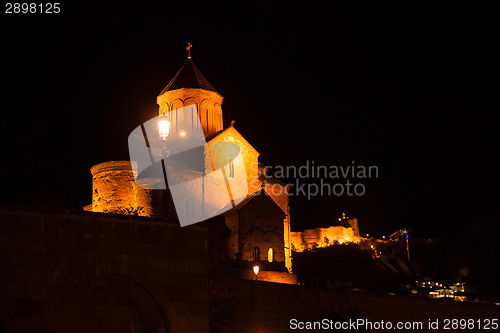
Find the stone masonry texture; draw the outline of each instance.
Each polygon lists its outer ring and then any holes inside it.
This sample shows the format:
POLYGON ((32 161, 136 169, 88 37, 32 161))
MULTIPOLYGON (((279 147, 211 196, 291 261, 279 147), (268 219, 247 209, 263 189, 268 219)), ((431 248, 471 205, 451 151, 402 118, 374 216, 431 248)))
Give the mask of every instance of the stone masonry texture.
POLYGON ((159 219, 56 209, 12 206, 0 206, 0 256, 2 271, 0 275, 0 331, 7 332, 167 332, 175 333, 208 332, 208 282, 206 273, 207 257, 207 231, 200 226, 180 227, 176 224, 159 219))

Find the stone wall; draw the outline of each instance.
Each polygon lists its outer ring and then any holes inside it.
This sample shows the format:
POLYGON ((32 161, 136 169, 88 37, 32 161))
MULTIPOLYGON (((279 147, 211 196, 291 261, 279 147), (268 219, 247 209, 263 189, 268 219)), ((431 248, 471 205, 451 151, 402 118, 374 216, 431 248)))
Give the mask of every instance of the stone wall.
POLYGON ((274 201, 265 192, 261 192, 261 194, 256 196, 240 209, 239 214, 239 256, 242 261, 252 262, 256 259, 264 262, 268 261, 268 254, 270 249, 273 249, 274 258, 273 261, 280 264, 279 267, 285 268, 285 256, 283 230, 283 220, 286 215, 274 201), (254 249, 258 247, 259 258, 254 258, 254 249))
MULTIPOLYGON (((362 319, 373 321, 391 321, 395 326, 397 322, 406 321, 410 322, 422 321, 424 330, 399 330, 409 332, 445 332, 454 330, 443 330, 443 319, 492 319, 500 317, 500 307, 490 304, 470 303, 447 300, 434 300, 420 297, 383 295, 343 290, 320 290, 297 285, 290 285, 248 280, 240 282, 237 291, 238 306, 235 310, 235 321, 227 328, 227 332, 251 333, 258 332, 270 332, 277 333, 294 332, 290 328, 290 319, 296 319, 302 321, 320 321, 325 318, 337 321, 344 321, 362 319), (429 320, 440 320, 440 330, 432 330, 427 327, 429 320)), ((333 332, 337 330, 303 330, 310 332, 333 332)), ((374 330, 369 332, 387 332, 388 330, 374 330)), ((347 331, 365 332, 365 330, 351 330, 347 331)))
MULTIPOLYGON (((19 206, 0 206, 0 262, 2 269, 0 276, 0 332, 136 332, 208 333, 207 230, 200 226, 181 227, 159 219, 19 206)), ((235 290, 235 320, 227 326, 227 332, 290 332, 290 318, 304 321, 364 319, 372 321, 420 321, 426 324, 429 320, 460 319, 499 318, 500 307, 494 305, 437 300, 410 296, 392 296, 342 290, 319 290, 297 285, 241 280, 235 290)), ((272 278, 272 274, 284 275, 289 273, 260 272, 258 279, 272 278)), ((437 332, 425 329, 418 332, 437 332)))
POLYGON ((158 219, 53 209, 10 206, 0 206, 0 259, 2 270, 0 277, 0 331, 11 332, 175 332, 208 332, 208 282, 206 273, 207 259, 207 231, 199 226, 183 227, 158 219))
MULTIPOLYGON (((240 148, 240 152, 242 156, 242 160, 234 159, 236 180, 242 173, 246 174, 248 193, 252 193, 260 190, 261 183, 258 177, 258 169, 257 167, 259 154, 232 125, 221 133, 213 138, 209 141, 212 151, 210 157, 207 153, 206 168, 207 172, 213 172, 214 166, 221 165, 226 165, 228 158, 227 154, 232 152, 225 149, 216 149, 216 143, 234 143, 240 148)), ((234 199, 239 199, 237 195, 234 199)), ((233 180, 229 179, 230 183, 233 180)), ((222 144, 221 147, 225 147, 222 144)))
POLYGON ((155 204, 155 201, 159 201, 163 200, 162 192, 157 190, 146 189, 137 185, 134 179, 131 162, 126 161, 111 161, 105 162, 95 165, 91 168, 92 180, 92 206, 91 210, 94 212, 108 212, 127 215, 133 215, 154 217, 158 217, 164 214, 158 210, 162 205, 155 204))
POLYGON ((255 274, 251 268, 246 269, 242 270, 241 274, 241 278, 248 280, 264 281, 269 282, 283 284, 297 284, 297 275, 288 272, 266 271, 259 271, 256 278, 255 274))
POLYGON ((292 269, 292 250, 290 232, 291 234, 290 219, 290 214, 288 190, 287 186, 282 182, 266 174, 266 168, 262 167, 258 167, 259 181, 261 184, 265 182, 265 190, 268 195, 276 202, 281 209, 285 212, 286 216, 283 222, 284 250, 285 252, 285 266, 291 273, 292 269))
POLYGON ((312 249, 316 247, 326 247, 336 242, 342 243, 347 242, 358 242, 362 239, 356 233, 355 229, 351 227, 336 226, 332 226, 328 228, 307 229, 302 232, 290 232, 290 236, 293 249, 298 252, 301 252, 307 249, 312 249))

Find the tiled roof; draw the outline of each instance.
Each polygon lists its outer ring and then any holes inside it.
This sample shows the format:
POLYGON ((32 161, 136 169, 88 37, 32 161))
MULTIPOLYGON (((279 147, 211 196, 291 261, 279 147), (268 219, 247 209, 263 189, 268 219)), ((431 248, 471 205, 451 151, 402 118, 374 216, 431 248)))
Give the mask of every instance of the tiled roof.
MULTIPOLYGON (((241 200, 241 198, 239 198, 233 201, 242 200, 238 204, 234 205, 234 202, 232 202, 219 210, 224 215, 230 214, 234 212, 238 211, 254 198, 259 195, 262 194, 262 190, 259 190, 259 191, 251 193, 246 196, 241 200), (233 205, 232 209, 226 210, 230 205, 233 205)), ((268 195, 265 192, 264 190, 264 195, 268 195)))
POLYGON ((174 90, 182 88, 196 88, 208 90, 216 92, 215 90, 210 84, 199 70, 191 59, 187 59, 187 60, 181 68, 175 75, 172 79, 159 95, 161 95, 168 91, 174 90))
POLYGON ((206 142, 210 142, 210 141, 221 133, 225 131, 228 127, 225 128, 220 130, 209 134, 205 136, 205 138, 206 142))

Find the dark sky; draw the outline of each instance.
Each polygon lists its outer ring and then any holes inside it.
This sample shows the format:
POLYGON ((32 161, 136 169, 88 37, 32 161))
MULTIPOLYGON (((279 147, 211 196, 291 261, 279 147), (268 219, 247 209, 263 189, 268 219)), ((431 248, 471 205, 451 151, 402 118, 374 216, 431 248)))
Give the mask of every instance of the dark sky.
POLYGON ((215 89, 225 98, 223 108, 225 125, 234 119, 236 127, 261 154, 260 161, 271 166, 303 165, 306 160, 322 165, 377 165, 380 177, 370 180, 356 180, 366 185, 366 194, 360 197, 338 196, 315 197, 309 201, 302 197, 292 197, 292 223, 296 229, 330 224, 343 212, 358 218, 361 232, 376 235, 389 234, 398 227, 410 225, 421 235, 442 235, 458 231, 469 221, 486 217, 499 208, 498 173, 498 151, 499 65, 497 8, 476 4, 433 4, 398 2, 340 3, 324 2, 235 2, 228 4, 186 2, 93 4, 69 1, 61 4, 61 14, 5 14, 1 14, 2 65, 1 86, 3 173, 2 202, 47 204, 79 208, 91 202, 90 166, 100 162, 127 158, 127 135, 139 124, 157 115, 156 97, 184 62, 186 42, 191 42, 193 60, 215 89))

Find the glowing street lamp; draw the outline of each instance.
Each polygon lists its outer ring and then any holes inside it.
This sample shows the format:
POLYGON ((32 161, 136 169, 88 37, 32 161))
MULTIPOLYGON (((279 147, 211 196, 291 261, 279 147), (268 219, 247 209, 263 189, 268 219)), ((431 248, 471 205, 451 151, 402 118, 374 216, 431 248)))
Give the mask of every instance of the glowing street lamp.
POLYGON ((165 117, 167 116, 163 115, 159 117, 158 125, 159 135, 162 138, 163 142, 163 146, 161 163, 163 174, 165 184, 167 193, 169 193, 167 176, 165 162, 165 158, 167 158, 169 154, 169 152, 166 147, 166 140, 170 133, 170 121, 165 117))
POLYGON ((260 267, 258 265, 254 265, 256 266, 253 266, 253 271, 255 275, 257 281, 257 276, 260 270, 260 267))
POLYGON ((160 118, 160 121, 159 119, 158 124, 159 134, 162 139, 162 140, 166 140, 170 132, 170 122, 165 118, 160 118))

